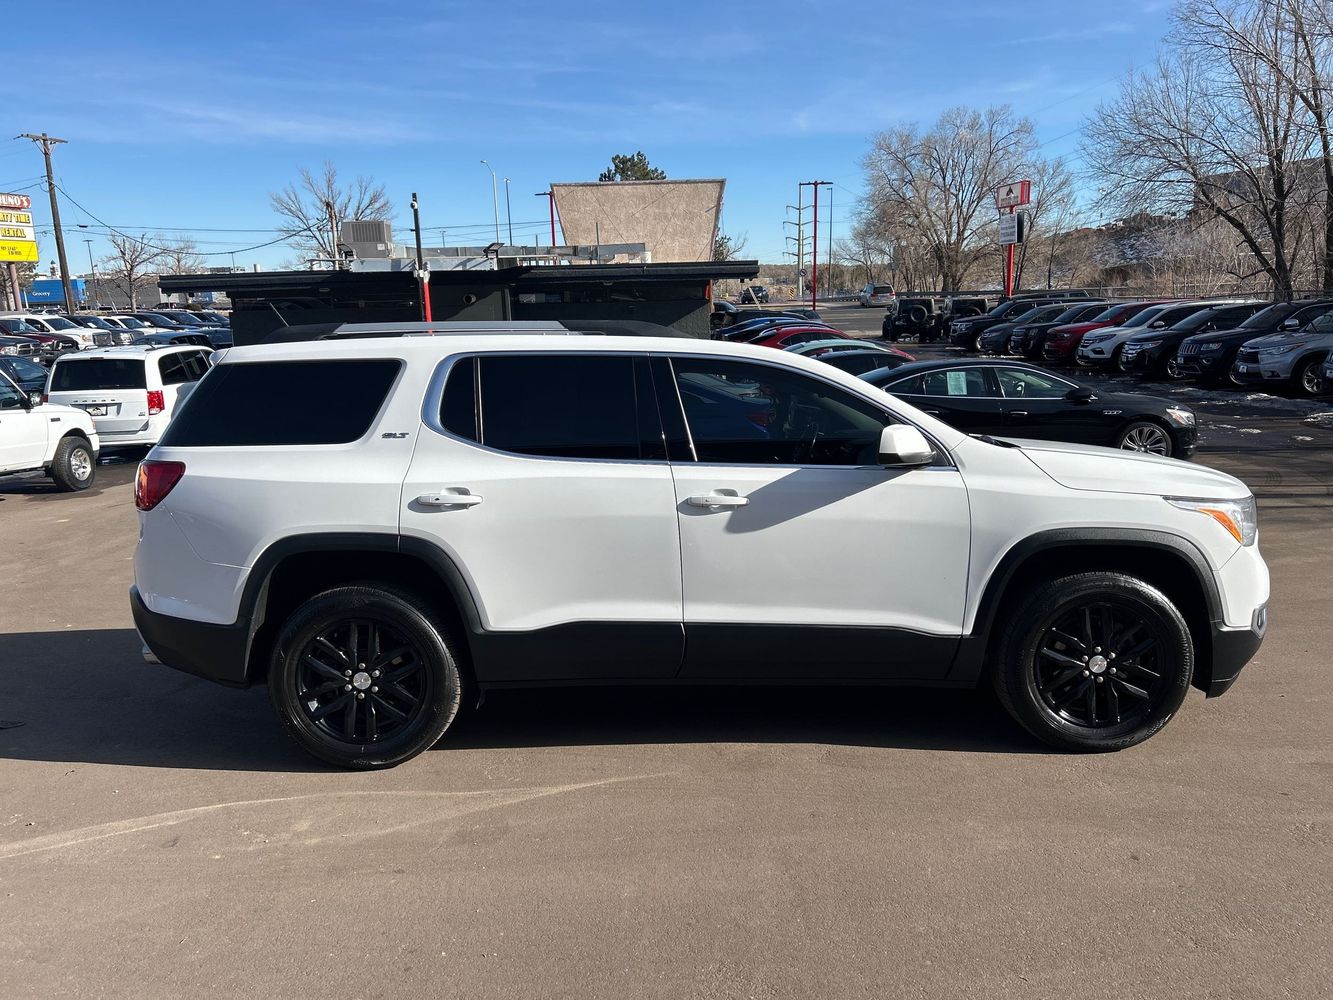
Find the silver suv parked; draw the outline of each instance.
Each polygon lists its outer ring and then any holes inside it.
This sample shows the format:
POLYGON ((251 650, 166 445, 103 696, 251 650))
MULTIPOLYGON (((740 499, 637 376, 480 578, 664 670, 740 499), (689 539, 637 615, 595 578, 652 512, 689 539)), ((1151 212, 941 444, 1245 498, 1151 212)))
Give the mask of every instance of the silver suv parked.
POLYGON ((1325 364, 1333 347, 1333 311, 1318 317, 1299 330, 1278 332, 1247 341, 1238 352, 1232 372, 1235 381, 1248 384, 1293 385, 1307 395, 1320 395, 1330 387, 1330 370, 1325 364))

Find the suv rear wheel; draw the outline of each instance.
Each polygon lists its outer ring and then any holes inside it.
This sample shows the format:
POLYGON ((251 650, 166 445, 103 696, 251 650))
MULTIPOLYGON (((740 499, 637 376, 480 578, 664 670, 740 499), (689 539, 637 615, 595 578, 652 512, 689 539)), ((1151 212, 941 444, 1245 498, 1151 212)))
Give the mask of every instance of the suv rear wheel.
POLYGON ((269 672, 270 697, 288 733, 309 753, 342 768, 369 770, 397 765, 434 745, 453 722, 461 702, 461 678, 454 643, 428 607, 411 594, 373 583, 334 588, 309 599, 289 617, 278 636, 269 672))
POLYGON ((1117 751, 1144 741, 1163 728, 1179 708, 1189 688, 1193 667, 1193 647, 1188 625, 1167 596, 1141 580, 1120 573, 1090 572, 1047 581, 1021 599, 997 646, 998 660, 992 666, 992 680, 1002 704, 1023 727, 1045 742, 1064 749, 1092 752, 1117 751))

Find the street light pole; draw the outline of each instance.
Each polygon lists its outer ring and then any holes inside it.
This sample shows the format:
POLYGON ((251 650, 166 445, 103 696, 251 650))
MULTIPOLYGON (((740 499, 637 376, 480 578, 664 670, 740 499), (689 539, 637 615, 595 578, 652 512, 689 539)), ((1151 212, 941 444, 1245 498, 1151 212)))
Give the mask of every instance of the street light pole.
POLYGON ((95 265, 91 249, 92 239, 88 238, 83 240, 86 246, 88 254, 93 288, 92 296, 96 297, 98 292, 97 285, 97 279, 95 265))
POLYGON ((506 219, 508 234, 509 245, 513 246, 512 218, 510 200, 510 180, 507 176, 504 180, 506 191, 506 219))
POLYGON ((498 216, 498 201, 497 178, 495 172, 486 159, 481 159, 480 163, 486 166, 492 177, 493 201, 493 208, 495 232, 495 242, 500 243, 500 230, 498 216))

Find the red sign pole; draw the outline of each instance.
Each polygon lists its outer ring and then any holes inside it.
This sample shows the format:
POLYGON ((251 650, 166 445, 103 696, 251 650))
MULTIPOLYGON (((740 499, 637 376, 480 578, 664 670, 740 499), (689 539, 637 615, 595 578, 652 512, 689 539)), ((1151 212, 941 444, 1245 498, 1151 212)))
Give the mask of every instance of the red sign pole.
POLYGON ((811 257, 811 310, 817 309, 817 287, 818 283, 817 262, 818 234, 818 199, 819 181, 812 184, 814 193, 813 200, 813 231, 811 257))
MULTIPOLYGON (((1004 293, 1006 297, 1012 296, 1013 292, 1014 262, 1014 257, 1015 243, 1006 244, 1004 286, 1004 293)), ((1015 208, 1011 207, 1008 211, 1012 216, 1015 212, 1015 208)))

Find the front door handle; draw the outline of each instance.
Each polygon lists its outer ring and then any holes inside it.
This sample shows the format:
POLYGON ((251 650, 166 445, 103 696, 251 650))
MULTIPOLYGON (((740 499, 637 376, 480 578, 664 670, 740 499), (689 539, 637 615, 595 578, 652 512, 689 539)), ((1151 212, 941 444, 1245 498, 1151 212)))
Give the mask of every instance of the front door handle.
POLYGON ((1024 411, 1014 410, 1015 411, 1010 411, 1010 415, 1016 417, 1025 417, 1029 415, 1028 411, 1024 411))
POLYGON ((697 495, 688 497, 686 502, 692 506, 708 508, 733 508, 746 506, 750 502, 748 497, 738 495, 734 492, 713 491, 704 495, 697 495))
POLYGON ((469 492, 464 489, 455 492, 446 490, 435 493, 421 495, 416 498, 416 502, 423 506, 430 507, 473 507, 483 502, 484 497, 469 492))

